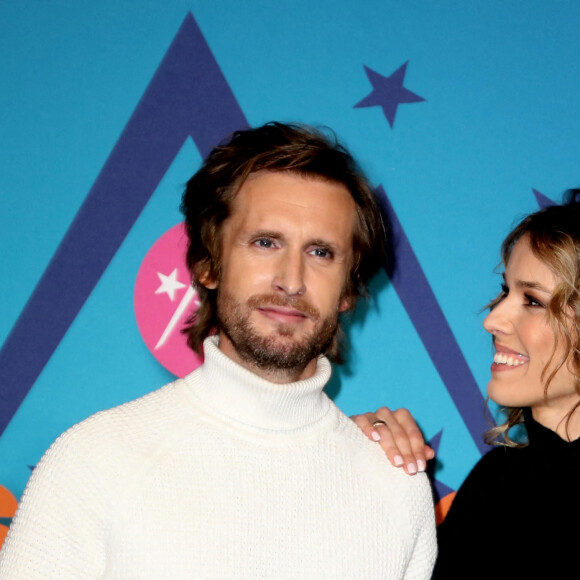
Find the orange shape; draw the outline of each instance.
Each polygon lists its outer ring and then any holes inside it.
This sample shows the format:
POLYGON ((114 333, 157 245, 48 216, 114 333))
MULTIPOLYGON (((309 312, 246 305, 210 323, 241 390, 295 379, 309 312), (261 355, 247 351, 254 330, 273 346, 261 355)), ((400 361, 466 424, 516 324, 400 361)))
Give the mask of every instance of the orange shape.
POLYGON ((8 531, 8 527, 4 526, 5 525, 0 525, 0 549, 6 537, 8 531))
POLYGON ((5 518, 12 518, 16 511, 17 505, 17 501, 13 494, 7 489, 0 485, 0 517, 5 518))
POLYGON ((443 522, 450 508, 454 498, 457 492, 454 491, 443 497, 435 506, 436 524, 438 525, 443 522))

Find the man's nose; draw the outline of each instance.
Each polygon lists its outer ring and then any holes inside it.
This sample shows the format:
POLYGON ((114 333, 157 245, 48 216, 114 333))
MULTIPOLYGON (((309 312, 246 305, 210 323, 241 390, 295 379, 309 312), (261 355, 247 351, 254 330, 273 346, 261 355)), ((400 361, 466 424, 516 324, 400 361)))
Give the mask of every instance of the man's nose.
POLYGON ((289 251, 281 255, 277 266, 277 270, 273 280, 273 286, 278 291, 282 291, 289 296, 301 296, 306 292, 305 277, 305 270, 304 257, 302 252, 295 252, 289 251))

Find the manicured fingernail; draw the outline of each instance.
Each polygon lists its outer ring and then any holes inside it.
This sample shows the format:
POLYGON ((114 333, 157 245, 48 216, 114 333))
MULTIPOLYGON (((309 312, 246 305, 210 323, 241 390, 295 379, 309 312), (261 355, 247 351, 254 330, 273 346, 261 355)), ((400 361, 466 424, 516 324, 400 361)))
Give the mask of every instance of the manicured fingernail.
POLYGON ((408 464, 407 465, 407 470, 409 474, 413 474, 417 473, 417 468, 415 464, 414 463, 410 463, 408 464))
POLYGON ((422 472, 425 471, 426 467, 426 465, 424 461, 420 459, 417 461, 417 465, 418 471, 422 472))
POLYGON ((394 462, 395 466, 399 467, 403 465, 404 461, 402 457, 403 456, 397 455, 394 458, 394 462))
POLYGON ((373 431, 371 434, 371 439, 372 437, 373 441, 378 442, 380 439, 380 435, 377 431, 373 431))

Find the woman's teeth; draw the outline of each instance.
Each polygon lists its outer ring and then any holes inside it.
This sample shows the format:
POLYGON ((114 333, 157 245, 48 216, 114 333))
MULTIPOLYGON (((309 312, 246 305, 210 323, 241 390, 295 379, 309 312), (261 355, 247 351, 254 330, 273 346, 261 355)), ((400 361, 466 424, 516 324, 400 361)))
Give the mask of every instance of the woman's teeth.
POLYGON ((527 362, 527 358, 522 358, 504 353, 496 352, 493 358, 493 362, 497 364, 504 364, 510 366, 519 366, 524 364, 527 362))

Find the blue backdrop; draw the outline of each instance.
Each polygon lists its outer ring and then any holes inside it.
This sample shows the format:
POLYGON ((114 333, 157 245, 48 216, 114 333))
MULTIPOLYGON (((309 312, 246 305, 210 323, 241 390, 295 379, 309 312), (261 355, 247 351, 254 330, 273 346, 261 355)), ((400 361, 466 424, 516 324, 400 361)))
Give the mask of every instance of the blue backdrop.
POLYGON ((299 121, 332 127, 366 169, 395 225, 399 263, 389 285, 381 273, 370 305, 359 308, 348 325, 351 347, 348 365, 336 371, 329 391, 348 415, 385 405, 409 407, 439 452, 435 483, 441 496, 457 487, 485 449, 479 435, 486 427, 482 405, 491 361, 490 341, 481 328, 481 309, 500 289, 495 268, 502 239, 517 218, 578 184, 580 64, 580 5, 573 1, 394 1, 298 0, 293 2, 170 0, 56 2, 5 2, 0 5, 1 144, 0 322, 0 525, 10 523, 9 497, 19 497, 35 463, 57 434, 96 411, 135 398, 173 379, 146 349, 135 323, 132 288, 143 257, 159 236, 182 219, 178 210, 181 189, 211 146, 233 129, 272 120, 299 121))

